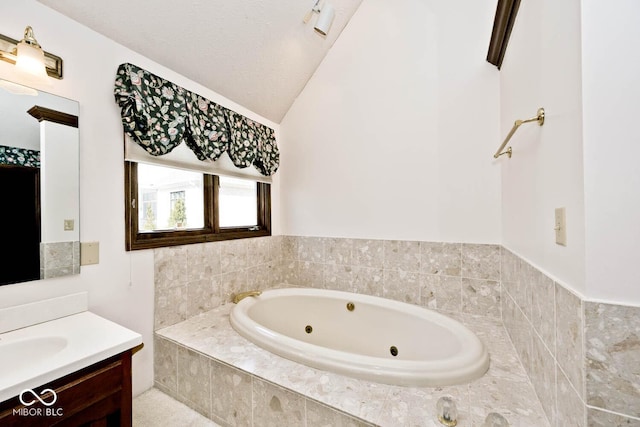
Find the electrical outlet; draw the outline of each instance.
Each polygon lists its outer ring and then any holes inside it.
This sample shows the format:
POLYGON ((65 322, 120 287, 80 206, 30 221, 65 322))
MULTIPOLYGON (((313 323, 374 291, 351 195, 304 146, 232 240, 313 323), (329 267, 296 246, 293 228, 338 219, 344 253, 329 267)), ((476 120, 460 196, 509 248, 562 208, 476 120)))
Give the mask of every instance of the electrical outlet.
POLYGON ((556 244, 564 246, 567 246, 566 225, 566 212, 564 207, 560 208, 555 208, 555 223, 554 227, 555 233, 556 244))

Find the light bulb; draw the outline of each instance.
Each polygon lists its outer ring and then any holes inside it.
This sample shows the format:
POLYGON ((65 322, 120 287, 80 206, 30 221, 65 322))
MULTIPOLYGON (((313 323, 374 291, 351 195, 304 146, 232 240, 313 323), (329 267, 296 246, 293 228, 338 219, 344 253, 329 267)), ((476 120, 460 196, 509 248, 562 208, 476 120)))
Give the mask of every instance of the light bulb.
POLYGON ((42 77, 46 77, 46 72, 44 62, 44 52, 39 48, 34 47, 24 42, 20 42, 17 46, 17 54, 16 67, 22 72, 35 76, 42 77))
POLYGON ((44 52, 33 36, 33 32, 30 26, 25 31, 25 37, 17 44, 16 53, 16 67, 22 74, 25 80, 29 83, 37 83, 43 85, 51 85, 46 70, 44 52))

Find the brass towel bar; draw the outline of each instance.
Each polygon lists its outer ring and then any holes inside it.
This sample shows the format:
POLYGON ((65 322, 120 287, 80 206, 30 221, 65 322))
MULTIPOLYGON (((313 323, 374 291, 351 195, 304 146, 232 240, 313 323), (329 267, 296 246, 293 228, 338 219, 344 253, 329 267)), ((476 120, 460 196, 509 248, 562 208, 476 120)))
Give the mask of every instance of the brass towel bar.
POLYGON ((540 127, 544 124, 545 116, 545 112, 544 108, 539 108, 536 116, 525 120, 516 120, 512 128, 503 142, 499 148, 496 152, 493 157, 497 158, 502 155, 507 154, 510 159, 512 155, 512 148, 508 146, 507 150, 503 151, 504 148, 507 144, 516 131, 522 124, 537 121, 540 127))

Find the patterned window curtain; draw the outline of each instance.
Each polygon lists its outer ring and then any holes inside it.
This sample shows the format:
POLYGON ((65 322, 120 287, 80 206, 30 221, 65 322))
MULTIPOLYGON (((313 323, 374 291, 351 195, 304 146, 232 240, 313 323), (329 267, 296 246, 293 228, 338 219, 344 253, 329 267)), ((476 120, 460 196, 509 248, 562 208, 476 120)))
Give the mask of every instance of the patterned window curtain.
POLYGON ((187 113, 184 89, 131 64, 122 64, 118 70, 115 85, 115 93, 116 101, 121 107, 122 122, 125 130, 133 139, 151 155, 158 156, 169 153, 182 142, 186 129, 186 119, 187 113))
POLYGON ((198 159, 203 161, 210 160, 215 161, 227 150, 230 138, 224 111, 222 107, 194 93, 190 93, 187 97, 188 121, 188 128, 189 132, 186 142, 189 147, 194 153, 198 159))
POLYGON ((116 102, 121 108, 122 121, 125 132, 151 155, 160 156, 169 153, 184 140, 186 144, 200 161, 215 161, 226 151, 236 168, 245 168, 253 165, 263 176, 272 176, 279 168, 279 154, 273 129, 256 122, 150 73, 132 64, 126 63, 120 65, 117 72, 114 91, 116 102))
POLYGON ((0 164, 13 165, 36 168, 40 168, 40 152, 35 150, 31 150, 20 148, 0 145, 0 164))
POLYGON ((274 131, 270 128, 247 118, 232 111, 227 110, 227 116, 231 132, 231 141, 229 149, 229 156, 236 167, 243 168, 253 164, 262 175, 269 176, 273 175, 277 171, 279 164, 279 151, 275 143, 274 131))
POLYGON ((257 136, 255 132, 254 122, 235 112, 227 110, 227 117, 231 133, 231 140, 229 148, 229 156, 235 166, 239 168, 245 168, 252 165, 256 159, 257 145, 257 136))
POLYGON ((258 143, 256 159, 254 161, 254 165, 256 168, 262 175, 269 176, 273 175, 278 169, 279 165, 279 150, 275 142, 274 130, 268 127, 258 123, 255 124, 258 126, 257 135, 258 133, 258 143))

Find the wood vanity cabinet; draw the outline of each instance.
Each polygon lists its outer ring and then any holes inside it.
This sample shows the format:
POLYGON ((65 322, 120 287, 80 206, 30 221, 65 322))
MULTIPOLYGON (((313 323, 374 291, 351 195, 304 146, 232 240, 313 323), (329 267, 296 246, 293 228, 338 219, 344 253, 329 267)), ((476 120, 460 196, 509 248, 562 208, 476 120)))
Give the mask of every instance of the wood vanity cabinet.
MULTIPOLYGON (((49 408, 38 401, 27 408, 21 402, 18 396, 0 403, 0 427, 25 426, 42 426, 71 427, 84 426, 97 427, 116 426, 129 427, 132 423, 131 357, 135 349, 131 349, 34 389, 39 396, 43 389, 53 389, 58 399, 49 408)), ((52 393, 41 396, 47 404, 53 401, 52 393)), ((28 403, 33 400, 32 394, 25 394, 24 400, 28 403)))

